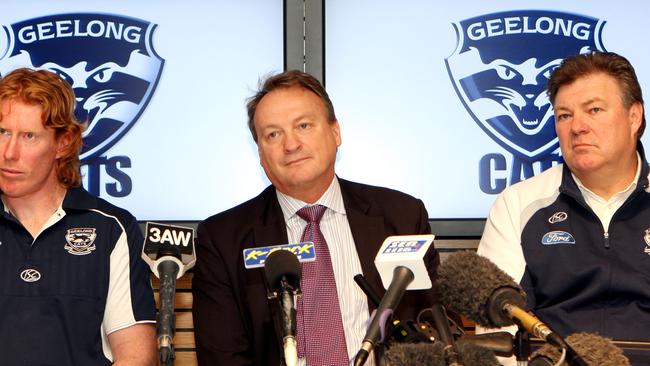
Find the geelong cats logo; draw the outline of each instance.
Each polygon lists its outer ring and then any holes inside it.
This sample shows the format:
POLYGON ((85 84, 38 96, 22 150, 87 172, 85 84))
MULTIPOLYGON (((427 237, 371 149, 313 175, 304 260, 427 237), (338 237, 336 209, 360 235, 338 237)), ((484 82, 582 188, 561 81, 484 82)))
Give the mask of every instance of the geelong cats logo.
MULTIPOLYGON (((549 168, 553 160, 558 161, 559 157, 549 160, 549 155, 560 146, 555 133, 553 111, 546 93, 547 82, 551 73, 566 56, 597 50, 604 51, 601 38, 604 21, 584 16, 559 12, 527 10, 497 13, 479 16, 455 23, 458 43, 454 52, 446 61, 448 72, 457 94, 467 110, 479 127, 496 142, 512 154, 514 159, 511 169, 511 184, 528 177, 533 175, 533 162, 541 162, 541 170, 549 168)), ((480 188, 487 193, 498 193, 506 186, 505 182, 492 179, 495 167, 505 171, 505 157, 495 154, 489 154, 490 159, 480 173, 483 183, 480 188)))
POLYGON ((3 26, 6 34, 6 50, 0 61, 0 74, 4 75, 14 69, 20 67, 50 70, 58 74, 72 85, 77 98, 76 115, 79 121, 87 123, 88 127, 84 134, 84 145, 81 155, 82 161, 101 154, 112 146, 132 127, 144 110, 156 87, 164 62, 155 52, 151 40, 156 25, 139 19, 107 14, 78 13, 55 15, 26 20, 3 26))

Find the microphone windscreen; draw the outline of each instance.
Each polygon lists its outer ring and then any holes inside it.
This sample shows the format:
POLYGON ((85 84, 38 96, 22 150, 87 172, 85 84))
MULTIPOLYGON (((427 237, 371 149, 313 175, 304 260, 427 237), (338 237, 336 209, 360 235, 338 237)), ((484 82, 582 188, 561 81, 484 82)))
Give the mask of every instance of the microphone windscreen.
POLYGON ((269 255, 266 260, 264 266, 266 279, 270 288, 274 290, 280 288, 280 283, 283 277, 285 277, 288 283, 295 288, 299 287, 301 275, 300 270, 300 264, 295 254, 287 250, 276 250, 269 255))
POLYGON ((464 315, 480 325, 488 327, 498 327, 508 325, 513 323, 503 323, 490 318, 488 311, 490 310, 487 304, 494 291, 501 288, 510 288, 516 293, 520 293, 522 303, 525 298, 525 294, 512 278, 488 259, 470 251, 460 251, 448 256, 439 267, 437 283, 442 303, 447 309, 464 315))
POLYGON ((423 365, 440 366, 445 366, 445 361, 443 357, 443 349, 444 345, 440 342, 432 343, 393 343, 383 356, 383 365, 388 366, 419 366, 423 365))
MULTIPOLYGON (((582 332, 584 333, 576 333, 566 337, 566 342, 591 366, 623 366, 630 365, 630 361, 624 355, 622 350, 618 347, 609 339, 595 334, 582 332)), ((561 356, 561 350, 549 344, 545 344, 531 355, 531 360, 542 357, 550 359, 553 363, 557 363, 561 356)), ((566 366, 568 365, 565 361, 562 365, 566 366)))
MULTIPOLYGON (((383 361, 385 366, 444 366, 447 364, 444 357, 444 349, 445 345, 441 342, 432 343, 393 343, 389 349, 384 354, 383 361)), ((465 366, 501 366, 493 352, 473 344, 470 342, 459 341, 456 345, 460 359, 465 366)))
POLYGON ((501 365, 492 351, 469 342, 459 340, 456 344, 458 352, 461 356, 464 365, 469 366, 499 366, 501 365))

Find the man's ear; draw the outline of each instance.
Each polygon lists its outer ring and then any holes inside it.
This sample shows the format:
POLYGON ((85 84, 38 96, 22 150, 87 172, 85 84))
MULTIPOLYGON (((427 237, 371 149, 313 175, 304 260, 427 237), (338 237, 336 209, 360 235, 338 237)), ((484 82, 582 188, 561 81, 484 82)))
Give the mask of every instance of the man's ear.
POLYGON ((634 135, 634 136, 638 136, 638 133, 642 123, 643 117, 644 109, 643 105, 639 102, 635 102, 629 107, 628 115, 630 123, 631 131, 634 135))
POLYGON ((72 142, 72 136, 70 132, 66 132, 61 134, 57 137, 57 146, 56 157, 57 159, 63 156, 66 152, 72 142))

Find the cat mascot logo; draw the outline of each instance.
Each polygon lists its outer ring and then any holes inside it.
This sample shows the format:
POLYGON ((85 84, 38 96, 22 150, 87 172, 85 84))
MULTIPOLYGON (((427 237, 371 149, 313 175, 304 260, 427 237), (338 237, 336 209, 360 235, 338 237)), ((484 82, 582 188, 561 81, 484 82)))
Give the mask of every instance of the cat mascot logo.
MULTIPOLYGON (((510 185, 534 175, 535 164, 539 164, 539 170, 545 170, 562 159, 556 152, 559 145, 555 132, 553 111, 546 93, 547 82, 551 73, 566 56, 598 50, 605 51, 601 37, 604 21, 584 16, 559 12, 530 10, 526 11, 510 11, 479 16, 455 23, 458 43, 454 53, 446 59, 447 70, 458 96, 473 119, 492 139, 513 155, 510 178, 510 185)), ((479 177, 481 190, 486 193, 495 194, 501 192, 507 184, 506 179, 493 177, 497 171, 506 171, 506 158, 500 154, 487 154, 481 159, 479 177)))
POLYGON ((83 134, 84 143, 81 155, 82 164, 88 164, 88 179, 97 179, 88 183, 90 191, 99 191, 99 166, 104 165, 107 173, 118 181, 123 188, 119 191, 106 189, 112 196, 123 196, 130 191, 130 178, 119 167, 130 167, 130 158, 124 156, 109 158, 99 156, 113 145, 133 126, 145 109, 157 85, 164 62, 153 49, 152 38, 156 24, 133 18, 107 14, 77 13, 73 14, 61 14, 30 19, 3 26, 6 36, 4 48, 0 42, 0 53, 6 50, 0 60, 0 74, 4 75, 17 67, 28 67, 36 69, 46 69, 56 73, 70 83, 77 98, 75 114, 79 121, 88 125, 83 134))

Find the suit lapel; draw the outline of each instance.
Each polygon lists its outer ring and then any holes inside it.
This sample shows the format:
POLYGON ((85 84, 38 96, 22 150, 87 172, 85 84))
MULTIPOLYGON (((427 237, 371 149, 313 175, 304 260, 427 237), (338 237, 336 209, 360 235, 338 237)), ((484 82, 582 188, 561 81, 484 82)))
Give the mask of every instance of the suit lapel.
MULTIPOLYGON (((339 179, 344 203, 356 249, 359 256, 363 274, 366 279, 376 291, 380 291, 383 287, 380 276, 374 264, 374 259, 381 244, 385 238, 384 220, 383 216, 372 216, 370 213, 372 205, 371 201, 363 199, 351 183, 341 179, 339 179)), ((369 304, 371 309, 375 309, 375 305, 369 304)), ((381 297, 382 292, 378 293, 381 297)))
POLYGON ((278 202, 275 190, 271 185, 266 191, 264 195, 264 208, 262 213, 259 217, 253 229, 253 233, 254 243, 250 243, 256 247, 274 245, 284 244, 288 243, 287 232, 282 211, 278 202))

